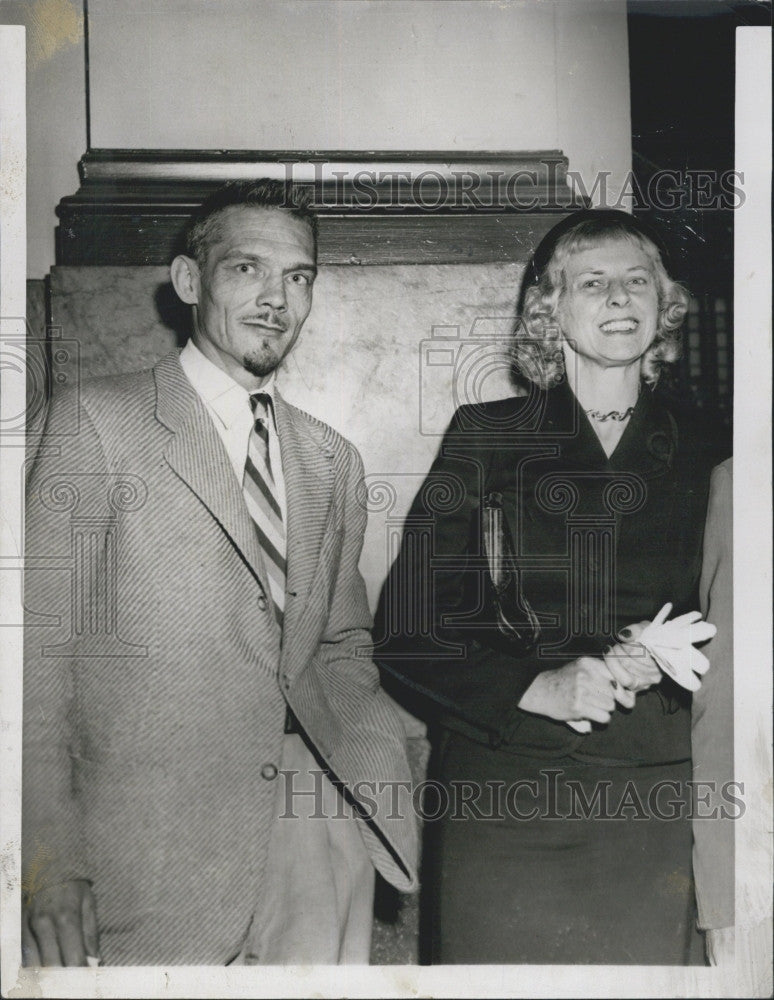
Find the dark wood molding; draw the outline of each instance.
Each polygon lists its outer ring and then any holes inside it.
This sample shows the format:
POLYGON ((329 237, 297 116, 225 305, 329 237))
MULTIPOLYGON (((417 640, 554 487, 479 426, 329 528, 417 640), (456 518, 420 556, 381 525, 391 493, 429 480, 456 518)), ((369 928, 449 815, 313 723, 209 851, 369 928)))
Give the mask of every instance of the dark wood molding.
POLYGON ((567 159, 559 150, 485 153, 426 152, 299 152, 91 150, 79 162, 81 185, 76 194, 62 199, 57 210, 60 222, 56 232, 56 262, 61 265, 165 265, 177 251, 190 215, 212 189, 228 180, 270 176, 311 186, 320 219, 319 260, 324 264, 477 263, 526 259, 544 233, 569 212, 587 203, 573 194, 567 181, 567 159))

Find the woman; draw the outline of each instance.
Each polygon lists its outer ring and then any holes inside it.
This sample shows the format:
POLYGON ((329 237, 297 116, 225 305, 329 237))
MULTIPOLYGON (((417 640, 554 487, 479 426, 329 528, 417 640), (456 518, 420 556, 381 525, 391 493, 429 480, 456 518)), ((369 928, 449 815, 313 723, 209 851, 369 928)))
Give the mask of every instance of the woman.
POLYGON ((690 813, 690 696, 668 680, 634 639, 668 601, 675 615, 696 609, 710 463, 688 425, 654 390, 661 366, 679 356, 678 332, 690 298, 667 274, 655 238, 635 219, 620 211, 578 212, 552 231, 535 253, 535 280, 524 295, 524 314, 515 336, 515 363, 531 386, 527 396, 459 408, 407 521, 403 545, 384 590, 376 628, 376 654, 388 678, 434 708, 440 734, 434 746, 435 801, 425 807, 428 822, 424 880, 434 962, 676 964, 699 960, 702 942, 694 929, 690 813), (492 510, 501 510, 519 570, 495 607, 485 536, 492 510))

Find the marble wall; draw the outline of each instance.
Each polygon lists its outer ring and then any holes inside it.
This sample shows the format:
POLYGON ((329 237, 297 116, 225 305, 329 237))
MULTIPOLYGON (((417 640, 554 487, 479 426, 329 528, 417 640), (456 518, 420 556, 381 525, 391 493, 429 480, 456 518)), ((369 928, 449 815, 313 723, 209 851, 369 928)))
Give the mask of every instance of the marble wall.
MULTIPOLYGON (((401 521, 434 456, 453 411, 459 403, 510 396, 516 392, 509 378, 508 342, 522 269, 521 264, 322 268, 315 287, 313 308, 296 346, 278 375, 285 398, 335 427, 354 442, 362 454, 373 500, 361 567, 373 607, 390 563, 386 543, 387 520, 401 521)), ((72 346, 63 379, 130 371, 147 366, 186 339, 187 314, 178 304, 164 268, 57 267, 51 273, 52 318, 61 341, 72 346)))

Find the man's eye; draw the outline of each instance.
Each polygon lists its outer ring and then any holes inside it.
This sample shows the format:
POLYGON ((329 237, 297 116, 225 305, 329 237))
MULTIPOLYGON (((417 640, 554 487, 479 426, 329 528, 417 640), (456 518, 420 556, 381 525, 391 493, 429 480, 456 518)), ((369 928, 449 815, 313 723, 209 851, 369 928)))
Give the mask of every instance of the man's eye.
POLYGON ((254 273, 255 269, 255 265, 251 263, 247 262, 240 262, 236 267, 237 271, 242 274, 247 274, 254 273))
POLYGON ((304 286, 307 286, 311 284, 311 278, 309 274, 302 273, 291 274, 290 278, 291 282, 297 284, 304 286))

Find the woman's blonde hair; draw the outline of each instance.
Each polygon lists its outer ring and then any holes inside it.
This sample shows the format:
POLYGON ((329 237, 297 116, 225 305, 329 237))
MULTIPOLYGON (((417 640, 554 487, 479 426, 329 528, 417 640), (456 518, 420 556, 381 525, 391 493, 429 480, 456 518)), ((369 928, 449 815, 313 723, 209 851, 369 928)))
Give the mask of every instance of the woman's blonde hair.
MULTIPOLYGON (((542 389, 548 389, 563 379, 565 370, 562 347, 563 335, 556 318, 560 299, 567 289, 566 264, 571 255, 611 240, 625 240, 639 247, 650 260, 658 291, 659 313, 656 336, 642 359, 642 376, 649 384, 655 384, 664 365, 676 361, 681 353, 680 328, 688 311, 690 296, 686 289, 667 274, 659 248, 637 220, 623 212, 587 210, 577 214, 584 216, 573 226, 571 217, 555 228, 564 230, 555 243, 545 264, 539 268, 537 280, 524 291, 522 316, 517 320, 514 336, 514 364, 518 372, 542 389)), ((545 244, 551 245, 552 229, 534 256, 536 265, 545 244)))

